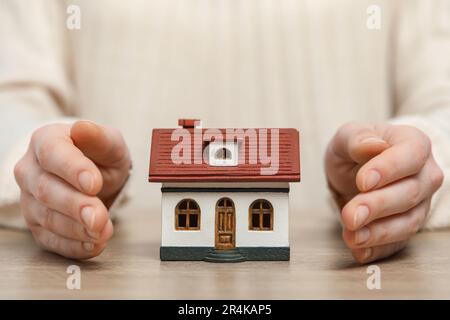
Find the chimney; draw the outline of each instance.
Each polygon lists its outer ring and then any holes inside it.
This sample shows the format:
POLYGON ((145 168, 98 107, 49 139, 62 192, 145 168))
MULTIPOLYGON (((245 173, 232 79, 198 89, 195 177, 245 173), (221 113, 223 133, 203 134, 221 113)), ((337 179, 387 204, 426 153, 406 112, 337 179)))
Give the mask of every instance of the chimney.
POLYGON ((187 129, 190 128, 201 128, 202 126, 201 120, 199 119, 179 119, 178 121, 178 125, 182 127, 187 129))

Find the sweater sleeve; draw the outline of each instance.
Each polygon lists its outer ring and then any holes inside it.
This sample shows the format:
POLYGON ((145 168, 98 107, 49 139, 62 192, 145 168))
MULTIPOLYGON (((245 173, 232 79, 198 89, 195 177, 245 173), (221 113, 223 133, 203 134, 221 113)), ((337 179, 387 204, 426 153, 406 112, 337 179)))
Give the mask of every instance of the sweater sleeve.
MULTIPOLYGON (((25 229, 26 225, 19 208, 20 191, 14 179, 13 170, 16 163, 26 151, 32 132, 39 127, 51 123, 72 123, 77 119, 70 115, 76 114, 74 108, 76 97, 70 71, 71 59, 71 48, 68 40, 65 20, 66 12, 64 1, 54 0, 0 0, 0 60, 0 138, 0 187, 0 226, 25 229)), ((110 213, 113 217, 116 211, 129 198, 127 188, 123 188, 110 209, 110 213)))
POLYGON ((0 63, 0 122, 0 196, 0 225, 7 226, 24 227, 24 221, 19 213, 18 202, 20 193, 14 179, 13 172, 14 165, 25 152, 32 131, 46 123, 59 120, 67 114, 72 100, 72 87, 66 67, 68 56, 68 52, 66 44, 64 17, 65 11, 61 2, 53 0, 38 0, 34 1, 18 0, 11 1, 0 0, 0 63))
POLYGON ((425 227, 427 229, 450 227, 450 0, 408 0, 401 3, 395 20, 396 26, 393 31, 393 79, 394 99, 396 111, 391 123, 412 125, 420 129, 428 135, 433 145, 433 155, 444 172, 445 177, 443 185, 433 198, 431 209, 425 227))

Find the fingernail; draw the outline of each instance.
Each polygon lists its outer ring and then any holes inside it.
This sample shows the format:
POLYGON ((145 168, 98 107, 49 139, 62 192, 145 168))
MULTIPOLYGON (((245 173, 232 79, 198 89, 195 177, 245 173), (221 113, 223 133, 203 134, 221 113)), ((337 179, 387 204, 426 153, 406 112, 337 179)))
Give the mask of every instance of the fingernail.
POLYGON ((88 229, 85 230, 89 237, 95 240, 98 240, 100 238, 100 234, 96 232, 94 232, 88 229))
POLYGON ((383 139, 376 137, 369 137, 361 141, 361 143, 386 143, 383 139))
POLYGON ((83 208, 81 212, 81 216, 82 220, 86 226, 90 229, 94 229, 93 228, 95 221, 95 217, 94 212, 92 207, 88 206, 87 206, 83 208))
POLYGON ((372 255, 372 250, 373 252, 372 248, 367 248, 365 251, 363 258, 363 260, 365 260, 369 259, 372 255))
POLYGON ((78 179, 79 181, 79 183, 84 192, 91 192, 91 191, 93 188, 94 181, 93 176, 90 172, 86 171, 82 171, 79 175, 78 179))
POLYGON ((365 183, 365 190, 367 191, 372 189, 380 182, 381 178, 381 176, 378 171, 374 170, 370 170, 367 174, 366 176, 365 183))
POLYGON ((83 248, 87 251, 92 251, 94 248, 94 244, 89 242, 84 242, 83 244, 83 248))
POLYGON ((369 228, 365 227, 356 232, 355 240, 356 244, 360 244, 366 242, 370 237, 370 232, 369 228))
POLYGON ((355 229, 357 229, 363 225, 367 219, 369 215, 369 208, 365 205, 361 205, 356 208, 354 216, 354 223, 353 225, 355 229))

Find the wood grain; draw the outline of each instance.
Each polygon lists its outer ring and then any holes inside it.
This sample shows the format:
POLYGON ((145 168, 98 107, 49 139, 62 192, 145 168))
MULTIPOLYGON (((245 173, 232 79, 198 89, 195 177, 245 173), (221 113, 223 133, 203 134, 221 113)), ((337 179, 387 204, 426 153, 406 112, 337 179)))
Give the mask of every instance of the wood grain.
POLYGON ((70 260, 43 251, 36 247, 31 236, 26 233, 0 229, 0 298, 54 299, 103 299, 118 298, 181 299, 186 298, 201 299, 234 298, 301 299, 305 298, 362 299, 397 298, 403 299, 418 298, 450 298, 450 231, 420 233, 414 238, 406 250, 392 258, 378 263, 382 274, 381 290, 368 290, 366 286, 367 275, 365 266, 356 265, 340 239, 340 231, 333 218, 320 211, 291 212, 291 262, 248 262, 233 264, 216 264, 201 262, 160 262, 159 257, 160 233, 160 220, 159 209, 140 209, 126 208, 122 213, 120 220, 116 222, 115 235, 108 247, 100 257, 84 262, 70 260), (66 268, 73 264, 79 265, 82 273, 82 290, 66 290, 66 268))

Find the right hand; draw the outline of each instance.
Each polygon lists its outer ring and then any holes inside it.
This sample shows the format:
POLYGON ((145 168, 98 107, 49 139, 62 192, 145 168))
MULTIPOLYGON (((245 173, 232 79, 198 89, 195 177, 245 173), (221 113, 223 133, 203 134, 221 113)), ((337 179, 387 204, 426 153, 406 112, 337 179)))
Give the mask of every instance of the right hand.
POLYGON ((38 129, 33 133, 27 152, 16 165, 14 171, 16 180, 21 190, 20 207, 29 228, 38 244, 45 249, 68 258, 87 259, 100 255, 113 233, 113 226, 109 217, 108 208, 113 202, 128 178, 131 162, 128 149, 119 131, 115 129, 98 125, 88 121, 79 121, 74 124, 51 124, 38 129))

